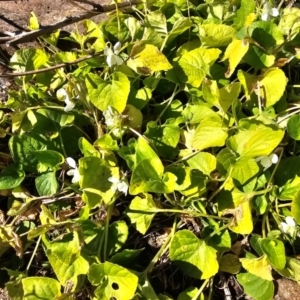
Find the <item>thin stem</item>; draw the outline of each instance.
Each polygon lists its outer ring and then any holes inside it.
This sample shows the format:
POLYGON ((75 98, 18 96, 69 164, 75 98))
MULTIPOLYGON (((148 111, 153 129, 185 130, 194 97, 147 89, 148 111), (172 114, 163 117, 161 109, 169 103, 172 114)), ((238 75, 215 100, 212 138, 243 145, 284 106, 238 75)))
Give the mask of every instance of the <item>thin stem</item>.
POLYGON ((209 279, 206 279, 203 283, 201 287, 199 289, 197 293, 192 299, 193 300, 198 300, 198 299, 206 286, 209 282, 210 281, 210 277, 209 279))
POLYGON ((66 153, 64 144, 61 133, 61 131, 60 129, 59 136, 60 142, 64 156, 67 157, 67 154, 66 153))
POLYGON ((38 239, 35 247, 30 259, 28 264, 26 268, 26 273, 28 272, 34 257, 38 249, 39 245, 39 244, 41 240, 42 235, 40 235, 38 239))
POLYGON ((205 240, 207 241, 216 234, 222 231, 223 230, 227 229, 227 228, 232 224, 228 223, 224 225, 223 226, 215 230, 206 237, 205 240))
POLYGON ((276 172, 279 165, 279 163, 281 160, 283 153, 283 148, 280 148, 280 154, 277 162, 268 181, 267 186, 268 187, 270 186, 274 176, 276 172))
POLYGON ((159 209, 141 210, 130 209, 129 211, 135 213, 153 214, 156 213, 174 213, 191 215, 195 217, 202 217, 215 219, 219 220, 228 221, 228 223, 231 219, 229 218, 221 217, 213 215, 203 214, 205 213, 199 213, 194 211, 190 211, 177 209, 159 209))
POLYGON ((109 228, 109 224, 112 211, 113 207, 113 204, 112 204, 108 206, 107 210, 107 214, 105 222, 105 233, 104 244, 103 255, 103 259, 104 263, 106 261, 107 251, 108 234, 109 228))
POLYGON ((227 177, 220 187, 209 197, 208 202, 209 202, 222 190, 230 179, 231 178, 231 174, 233 170, 233 169, 231 166, 229 173, 227 177))
POLYGON ((167 104, 157 118, 155 122, 158 122, 168 108, 171 104, 174 98, 179 91, 178 92, 179 88, 179 85, 176 85, 175 89, 174 89, 173 93, 169 99, 168 103, 167 104))
POLYGON ((266 214, 263 215, 262 224, 262 237, 265 238, 266 236, 266 214))
POLYGON ((146 274, 150 274, 159 258, 168 250, 170 243, 175 233, 177 221, 177 218, 175 218, 173 223, 172 230, 168 236, 159 250, 149 264, 143 273, 146 274))

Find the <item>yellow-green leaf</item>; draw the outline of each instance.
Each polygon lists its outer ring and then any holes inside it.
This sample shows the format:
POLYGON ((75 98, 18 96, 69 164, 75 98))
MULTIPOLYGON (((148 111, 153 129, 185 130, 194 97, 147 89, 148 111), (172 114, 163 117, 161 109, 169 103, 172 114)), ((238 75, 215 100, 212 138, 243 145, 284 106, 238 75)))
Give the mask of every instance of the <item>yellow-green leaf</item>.
POLYGON ((223 59, 222 58, 223 61, 227 59, 229 60, 229 67, 225 75, 228 78, 232 75, 235 70, 235 69, 249 49, 249 43, 247 40, 243 39, 244 40, 233 40, 228 46, 225 52, 223 59))
POLYGON ((263 75, 261 81, 260 79, 261 91, 260 89, 261 95, 265 101, 266 107, 272 106, 280 100, 280 99, 283 95, 285 91, 287 83, 287 79, 284 73, 281 69, 275 68, 271 68, 266 71, 263 75))
POLYGON ((266 256, 265 255, 259 258, 241 258, 240 261, 242 264, 243 268, 247 270, 248 272, 257 276, 263 279, 271 281, 273 280, 271 272, 272 268, 268 261, 266 256))
POLYGON ((156 47, 154 45, 138 43, 133 46, 130 56, 129 60, 127 61, 127 65, 135 71, 142 74, 146 75, 150 75, 154 72, 159 71, 165 71, 171 69, 172 67, 168 60, 162 52, 156 47))

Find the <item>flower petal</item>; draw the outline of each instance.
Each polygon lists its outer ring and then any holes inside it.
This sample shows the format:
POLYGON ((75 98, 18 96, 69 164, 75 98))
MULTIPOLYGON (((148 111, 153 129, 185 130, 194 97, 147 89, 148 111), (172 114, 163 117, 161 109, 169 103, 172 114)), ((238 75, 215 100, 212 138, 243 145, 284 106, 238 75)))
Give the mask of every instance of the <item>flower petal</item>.
POLYGON ((287 223, 283 222, 281 222, 280 225, 281 228, 284 233, 287 233, 288 229, 289 225, 288 227, 287 223))
POLYGON ((277 8, 272 8, 270 12, 271 16, 275 17, 279 16, 279 12, 277 8))
POLYGON ((70 157, 68 157, 67 156, 66 161, 71 168, 76 169, 77 165, 76 167, 76 163, 74 159, 70 157))
POLYGON ((64 108, 64 111, 67 112, 71 111, 75 106, 75 104, 73 102, 69 101, 65 101, 66 105, 64 108))
POLYGON ((271 154, 270 157, 272 161, 273 164, 276 164, 278 161, 278 156, 275 154, 271 154))
POLYGON ((108 181, 115 184, 119 183, 119 179, 118 179, 114 177, 110 177, 109 176, 108 181))
POLYGON ((72 170, 67 171, 67 175, 70 176, 74 176, 75 172, 75 169, 70 169, 72 170))
POLYGON ((116 53, 120 51, 121 47, 122 47, 121 42, 118 42, 114 45, 113 49, 114 47, 114 53, 116 53))
POLYGON ((118 184, 118 189, 119 191, 124 193, 126 197, 128 189, 128 187, 127 183, 124 181, 123 181, 118 184))
POLYGON ((295 221, 294 221, 293 217, 289 216, 288 215, 285 219, 286 224, 290 226, 291 227, 295 227, 296 225, 295 221))
POLYGON ((74 175, 72 181, 72 183, 76 183, 79 182, 80 176, 78 169, 76 168, 74 171, 74 175))
POLYGON ((262 21, 266 21, 270 20, 269 14, 267 13, 262 13, 261 18, 262 21))

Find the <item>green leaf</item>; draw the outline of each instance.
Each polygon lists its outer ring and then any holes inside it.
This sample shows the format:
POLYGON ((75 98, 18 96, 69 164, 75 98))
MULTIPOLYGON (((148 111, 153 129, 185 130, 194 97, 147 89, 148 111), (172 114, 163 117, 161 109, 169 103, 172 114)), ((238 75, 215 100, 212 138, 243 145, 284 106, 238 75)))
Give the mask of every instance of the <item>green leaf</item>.
POLYGON ((198 288, 195 287, 191 287, 187 289, 179 294, 177 300, 204 300, 205 298, 204 294, 202 293, 196 298, 195 298, 199 293, 199 292, 198 288))
POLYGON ((272 22, 258 21, 251 24, 248 30, 249 34, 253 40, 254 40, 262 47, 267 50, 272 47, 280 45, 284 43, 284 39, 283 35, 281 31, 276 24, 272 22))
POLYGON ((79 167, 78 169, 81 176, 79 182, 80 186, 83 191, 83 199, 91 209, 102 204, 102 202, 107 203, 111 200, 115 193, 111 188, 112 184, 108 179, 110 177, 114 177, 119 179, 119 169, 116 167, 112 167, 104 160, 100 158, 96 157, 87 157, 79 159, 79 167))
POLYGON ((112 138, 111 135, 107 134, 104 134, 98 139, 94 142, 94 145, 99 147, 104 150, 108 150, 115 151, 119 150, 119 147, 117 141, 112 138))
POLYGON ((289 119, 287 125, 287 130, 290 136, 295 140, 300 140, 300 116, 298 115, 292 115, 289 119))
POLYGON ((197 124, 204 120, 207 117, 216 116, 216 113, 210 108, 202 104, 203 105, 187 105, 185 109, 183 110, 182 115, 189 124, 197 124))
POLYGON ((259 167, 257 163, 256 163, 254 159, 247 157, 242 157, 232 165, 233 170, 232 173, 232 178, 236 179, 239 183, 241 185, 245 184, 245 183, 256 175, 257 175, 259 171, 259 167))
POLYGON ((149 101, 150 101, 152 97, 152 93, 151 89, 147 88, 148 87, 144 87, 137 90, 134 90, 132 87, 129 95, 128 104, 132 104, 134 106, 138 109, 141 109, 146 106, 149 101))
POLYGON ((56 151, 50 150, 43 150, 39 151, 32 151, 33 156, 34 155, 38 162, 37 169, 39 173, 47 172, 47 171, 51 170, 55 170, 64 160, 64 159, 63 155, 56 151))
POLYGON ((272 152, 278 145, 281 141, 284 135, 284 131, 280 130, 274 130, 268 127, 260 127, 255 130, 248 130, 242 131, 235 135, 231 137, 227 140, 227 146, 232 150, 239 154, 240 156, 247 157, 269 156, 272 152))
POLYGON ((300 192, 299 189, 295 196, 292 202, 291 212, 293 217, 298 224, 300 224, 300 192))
POLYGON ((232 212, 235 216, 236 225, 231 226, 230 229, 234 232, 242 234, 250 234, 253 230, 253 221, 252 217, 250 201, 248 201, 242 203, 233 210, 232 212))
POLYGON ((247 63, 257 69, 262 69, 267 67, 271 67, 274 65, 276 57, 272 54, 268 54, 263 50, 257 46, 255 45, 250 45, 248 52, 247 52, 243 58, 243 61, 247 63))
POLYGON ((38 122, 38 123, 40 127, 42 122, 44 123, 42 127, 48 130, 51 128, 54 132, 54 130, 58 131, 61 127, 72 126, 75 119, 75 117, 71 113, 67 113, 63 111, 51 109, 39 109, 36 111, 36 115, 38 122), (44 116, 43 120, 40 119, 39 116, 44 116))
POLYGON ((180 130, 178 126, 170 124, 161 125, 157 125, 157 123, 153 121, 147 123, 147 131, 143 134, 152 141, 157 150, 158 154, 164 158, 173 159, 178 153, 178 149, 176 148, 180 138, 180 130))
POLYGON ((242 59, 247 52, 249 48, 249 42, 246 40, 240 40, 234 39, 228 46, 222 59, 222 61, 226 60, 227 58, 229 61, 229 66, 227 71, 225 75, 226 77, 227 78, 232 77, 231 76, 242 59))
POLYGON ((265 280, 261 278, 250 273, 243 273, 237 275, 238 282, 242 285, 246 294, 252 297, 256 300, 272 300, 274 295, 274 285, 272 281, 265 280))
POLYGON ((105 37, 107 37, 111 42, 111 40, 116 42, 120 41, 121 42, 129 38, 130 38, 130 33, 126 25, 125 24, 125 20, 131 15, 121 14, 120 14, 112 16, 105 24, 105 27, 103 28, 105 37))
POLYGON ((265 100, 266 104, 266 107, 272 106, 280 100, 280 99, 283 95, 286 89, 287 81, 287 79, 284 73, 281 69, 275 68, 270 68, 262 75, 262 79, 260 80, 260 84, 262 87, 260 91, 261 95, 265 100), (275 86, 274 82, 276 82, 275 86))
POLYGON ((78 283, 78 276, 81 275, 87 274, 89 268, 89 264, 80 254, 81 243, 77 232, 73 231, 72 233, 65 234, 60 240, 54 241, 49 243, 49 247, 47 247, 46 254, 53 269, 61 285, 65 286, 71 283, 73 284, 72 292, 75 290, 78 283))
POLYGON ((39 163, 37 158, 34 153, 34 151, 38 151, 47 150, 49 142, 45 136, 32 133, 27 133, 29 134, 18 136, 14 136, 10 138, 9 143, 9 148, 15 162, 19 164, 26 170, 33 172, 37 172, 39 163))
POLYGON ((237 100, 240 93, 241 88, 241 84, 239 83, 232 83, 230 84, 225 86, 219 90, 219 105, 222 110, 226 113, 231 106, 234 101, 237 100))
POLYGON ((145 75, 150 75, 154 72, 161 71, 166 71, 172 68, 172 66, 162 52, 158 48, 153 45, 141 43, 136 43, 132 48, 128 62, 127 60, 127 65, 136 72, 145 75))
POLYGON ((24 294, 24 295, 22 299, 27 300, 32 300, 41 299, 48 300, 55 299, 61 296, 61 294, 60 290, 61 286, 59 282, 56 280, 52 278, 42 277, 28 277, 21 280, 23 288, 24 294))
POLYGON ((25 173, 15 164, 10 164, 10 165, 3 169, 3 170, 0 175, 0 190, 11 189, 20 185, 25 178, 25 173))
POLYGON ((240 272, 241 268, 241 264, 239 260, 238 256, 237 256, 233 254, 230 253, 223 255, 220 261, 220 268, 219 266, 220 271, 225 272, 232 274, 237 274, 240 272))
POLYGON ((154 209, 158 208, 157 207, 151 196, 148 194, 144 194, 144 197, 140 198, 142 197, 137 196, 132 200, 128 210, 126 214, 134 225, 137 231, 138 231, 142 234, 145 234, 148 229, 149 228, 154 217, 156 213, 152 213, 148 210, 154 209))
POLYGON ((182 16, 177 20, 175 22, 171 30, 168 35, 168 39, 167 44, 169 44, 177 38, 179 34, 181 34, 192 26, 193 22, 189 19, 191 18, 186 18, 182 16))
POLYGON ((294 199, 299 190, 300 186, 300 157, 289 157, 287 158, 283 158, 280 162, 274 177, 275 183, 279 188, 280 194, 278 195, 281 200, 290 200, 294 199))
MULTIPOLYGON (((34 70, 37 70, 44 66, 49 61, 49 57, 48 55, 44 50, 36 48, 25 48, 23 49, 17 50, 11 58, 10 63, 10 65, 15 71, 22 72, 34 70)), ((26 81, 30 80, 33 76, 34 75, 30 75, 26 76, 26 81)))
POLYGON ((271 272, 271 267, 267 259, 267 256, 263 255, 265 256, 263 256, 259 258, 241 258, 240 260, 244 269, 245 269, 250 273, 259 277, 264 280, 271 281, 273 280, 271 272))
POLYGON ((128 237, 128 227, 126 223, 127 222, 120 220, 122 221, 117 221, 110 224, 108 232, 109 239, 107 243, 108 255, 110 256, 114 254, 122 248, 126 241, 128 237))
POLYGON ((102 30, 99 28, 101 27, 90 19, 87 19, 83 21, 83 25, 85 28, 89 38, 96 38, 95 42, 91 45, 91 49, 95 49, 98 53, 99 52, 105 49, 106 47, 105 37, 102 30))
POLYGON ((222 52, 218 49, 211 48, 211 49, 202 48, 198 48, 191 51, 185 53, 176 61, 174 61, 174 70, 181 82, 190 84, 192 86, 198 88, 201 84, 206 75, 209 75, 210 68, 214 63, 222 52))
POLYGON ((236 31, 233 27, 227 25, 221 24, 202 24, 200 25, 199 26, 199 31, 200 39, 202 43, 203 46, 208 47, 223 47, 228 46, 234 37, 235 37, 236 31))
POLYGON ((109 300, 113 298, 118 299, 127 300, 132 299, 137 288, 138 281, 138 277, 131 272, 126 269, 122 267, 109 262, 106 262, 101 264, 94 264, 89 268, 88 278, 91 283, 97 287, 95 291, 96 299, 103 300, 109 300))
POLYGON ((216 114, 203 119, 202 121, 196 129, 194 135, 192 142, 192 146, 194 149, 201 150, 211 147, 219 147, 224 146, 227 135, 227 129, 224 125, 220 117, 216 114))
POLYGON ((35 185, 38 192, 40 196, 51 196, 57 193, 59 186, 56 177, 56 173, 54 172, 48 172, 50 173, 43 174, 35 178, 35 185))
POLYGON ((144 250, 145 249, 125 249, 115 254, 110 258, 110 262, 123 266, 125 266, 130 267, 135 260, 144 250))
POLYGON ((168 172, 164 174, 164 167, 160 159, 148 144, 143 137, 139 137, 137 141, 133 139, 128 142, 128 146, 121 148, 119 154, 126 160, 128 165, 132 170, 132 175, 129 188, 130 194, 135 195, 139 193, 147 192, 166 193, 170 193, 174 191, 175 185, 177 179, 175 175, 168 172))
POLYGON ((87 157, 91 156, 100 157, 100 153, 83 137, 81 138, 80 138, 78 142, 80 151, 81 151, 84 156, 87 157))
POLYGON ((86 76, 86 84, 90 100, 99 110, 104 111, 108 109, 108 106, 112 106, 120 113, 122 113, 126 106, 127 101, 130 89, 130 83, 126 75, 122 73, 118 72, 114 72, 111 81, 106 81, 97 75, 91 73, 86 76))
POLYGON ((177 178, 177 180, 175 186, 175 190, 180 191, 187 189, 191 184, 191 179, 190 174, 191 170, 190 168, 183 165, 183 164, 176 166, 172 165, 166 168, 166 171, 174 174, 177 178))
POLYGON ((284 243, 282 241, 275 239, 265 238, 260 241, 263 252, 267 255, 268 260, 273 267, 277 269, 282 270, 285 266, 286 262, 285 249, 284 243))
POLYGON ((189 179, 191 183, 190 184, 187 188, 183 189, 180 189, 180 193, 186 196, 187 197, 195 197, 195 198, 199 197, 206 192, 206 186, 208 179, 208 177, 204 175, 201 171, 197 170, 191 170, 190 173, 190 179, 189 179))
MULTIPOLYGON (((231 238, 230 234, 228 230, 223 230, 216 233, 208 239, 207 244, 217 250, 219 254, 226 252, 231 249, 231 238)), ((211 227, 209 230, 207 226, 205 233, 204 232, 203 237, 209 236, 213 231, 212 228, 214 228, 216 230, 218 227, 218 225, 215 225, 215 227, 211 227)), ((210 219, 210 223, 213 224, 213 223, 210 219)), ((203 212, 206 213, 205 209, 203 212)))
POLYGON ((200 170, 203 174, 210 176, 210 175, 216 168, 217 161, 215 156, 207 152, 200 152, 186 160, 191 169, 196 169, 200 170))
POLYGON ((167 23, 166 16, 159 10, 155 10, 157 11, 152 11, 148 13, 145 19, 147 26, 152 28, 158 33, 162 35, 163 35, 167 34, 168 30, 167 27, 167 23))
POLYGON ((205 240, 200 240, 196 235, 191 232, 187 230, 181 230, 175 234, 172 240, 170 247, 170 256, 171 260, 175 262, 177 266, 181 269, 188 275, 198 279, 207 279, 215 275, 218 271, 218 265, 216 253, 216 250, 206 244, 205 240))
POLYGON ((253 0, 242 0, 240 8, 237 11, 236 16, 234 19, 234 24, 237 29, 240 29, 246 25, 248 21, 247 20, 250 14, 255 12, 256 4, 257 3, 253 0))

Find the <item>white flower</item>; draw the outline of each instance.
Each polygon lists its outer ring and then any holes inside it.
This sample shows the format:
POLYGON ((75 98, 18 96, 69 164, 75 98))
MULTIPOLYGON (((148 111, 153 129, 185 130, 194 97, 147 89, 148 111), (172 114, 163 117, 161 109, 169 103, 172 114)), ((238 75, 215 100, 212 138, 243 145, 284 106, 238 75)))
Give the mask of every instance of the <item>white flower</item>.
POLYGON ((70 111, 75 107, 75 104, 71 101, 67 92, 64 88, 62 88, 57 91, 57 98, 62 101, 64 101, 66 105, 64 109, 65 112, 69 112, 70 111))
POLYGON ((103 112, 103 115, 105 119, 105 122, 107 126, 112 128, 113 127, 119 127, 120 123, 120 116, 117 110, 110 106, 108 106, 107 110, 103 112))
POLYGON ((121 48, 121 44, 122 43, 118 42, 114 45, 113 50, 110 47, 106 47, 105 51, 104 49, 104 55, 108 56, 107 57, 106 60, 109 67, 111 67, 115 65, 121 65, 123 62, 123 60, 117 55, 119 51, 121 48))
POLYGON ((264 21, 268 21, 272 18, 270 17, 277 17, 279 14, 279 12, 277 8, 273 8, 271 7, 269 2, 265 2, 262 10, 261 19, 264 21))
POLYGON ((76 163, 74 159, 70 157, 69 157, 65 159, 67 160, 66 161, 71 168, 72 169, 67 172, 68 177, 69 176, 73 176, 72 181, 72 183, 77 183, 79 180, 80 176, 79 171, 76 165, 76 163))
POLYGON ((113 187, 111 187, 113 191, 119 190, 117 191, 122 192, 125 194, 126 197, 128 189, 128 185, 126 181, 125 180, 121 180, 114 177, 109 177, 108 180, 109 181, 114 184, 111 186, 113 187))
POLYGON ((296 231, 296 224, 293 218, 294 217, 288 216, 285 218, 285 222, 281 222, 280 225, 281 228, 283 232, 288 234, 293 237, 296 231))
POLYGON ((257 158, 256 157, 256 162, 260 162, 260 163, 264 168, 263 172, 264 171, 267 170, 272 164, 276 164, 278 161, 278 157, 277 155, 273 153, 274 154, 272 154, 268 156, 261 156, 257 158))

